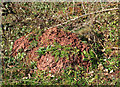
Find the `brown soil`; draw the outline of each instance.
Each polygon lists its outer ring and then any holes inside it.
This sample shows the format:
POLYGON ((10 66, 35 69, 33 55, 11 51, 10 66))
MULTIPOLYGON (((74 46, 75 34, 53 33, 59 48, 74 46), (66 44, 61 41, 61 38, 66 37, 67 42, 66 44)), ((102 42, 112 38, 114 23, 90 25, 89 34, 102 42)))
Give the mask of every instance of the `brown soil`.
MULTIPOLYGON (((37 39, 39 40, 37 40, 34 38, 31 40, 27 40, 29 39, 25 37, 31 35, 35 36, 37 34, 33 34, 31 33, 18 39, 19 40, 16 40, 13 46, 13 51, 12 55, 15 56, 17 55, 18 51, 18 50, 22 48, 25 52, 26 50, 27 55, 31 61, 32 60, 37 61, 37 68, 40 70, 51 70, 52 73, 60 72, 67 67, 67 66, 72 65, 72 67, 76 67, 76 65, 84 66, 87 67, 87 72, 88 70, 89 63, 87 60, 86 62, 82 60, 84 57, 83 55, 79 55, 77 56, 71 55, 68 61, 66 58, 59 58, 58 62, 55 62, 55 57, 50 54, 51 53, 46 53, 46 55, 42 55, 41 58, 38 58, 38 53, 36 52, 39 48, 40 47, 47 47, 49 45, 55 45, 52 43, 56 42, 63 46, 65 46, 69 44, 71 44, 70 47, 76 47, 80 49, 82 53, 84 49, 85 50, 88 51, 89 47, 85 44, 81 42, 81 41, 77 36, 76 34, 70 32, 66 32, 60 29, 54 28, 52 28, 47 30, 37 39), (38 42, 37 46, 31 49, 32 50, 27 50, 30 45, 30 44, 32 40, 35 40, 38 42)), ((77 68, 78 70, 78 67, 77 68)))

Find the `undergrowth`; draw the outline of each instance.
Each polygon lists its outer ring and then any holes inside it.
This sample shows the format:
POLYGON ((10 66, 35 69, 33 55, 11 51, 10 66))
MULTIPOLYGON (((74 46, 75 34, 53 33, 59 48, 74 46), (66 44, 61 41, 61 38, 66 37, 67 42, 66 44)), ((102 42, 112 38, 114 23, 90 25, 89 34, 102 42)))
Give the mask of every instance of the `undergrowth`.
POLYGON ((118 9, 89 15, 84 16, 75 20, 67 22, 66 24, 61 24, 59 27, 72 32, 79 34, 80 36, 79 38, 88 45, 89 45, 91 49, 90 48, 89 52, 83 51, 82 53, 79 49, 66 46, 62 46, 56 43, 55 42, 54 46, 49 45, 46 49, 45 47, 41 47, 37 52, 39 53, 39 57, 43 55, 47 52, 51 52, 52 55, 56 57, 56 62, 58 61, 60 57, 65 57, 69 59, 70 53, 76 55, 81 54, 85 55, 84 61, 88 61, 88 59, 91 63, 88 74, 84 71, 86 71, 84 67, 80 67, 80 70, 76 71, 71 67, 67 67, 62 74, 54 75, 49 72, 41 71, 38 70, 38 71, 31 74, 30 71, 32 69, 37 70, 37 63, 34 61, 28 62, 28 57, 27 57, 25 52, 23 52, 23 49, 20 49, 16 57, 14 57, 10 56, 10 55, 12 51, 13 42, 22 36, 26 35, 32 32, 37 35, 36 36, 32 35, 29 37, 27 37, 29 41, 34 40, 30 43, 31 47, 30 46, 29 50, 35 47, 37 47, 38 43, 36 41, 41 34, 49 27, 53 27, 53 26, 67 21, 78 16, 97 11, 107 9, 113 9, 118 7, 118 3, 83 3, 83 4, 75 2, 75 9, 73 9, 73 3, 71 2, 59 3, 61 2, 51 3, 46 2, 44 3, 36 3, 38 2, 33 3, 29 2, 23 3, 13 3, 15 2, 10 3, 4 2, 6 3, 2 3, 3 10, 2 19, 2 40, 1 44, 2 50, 2 73, 3 85, 84 85, 114 85, 119 86, 120 84, 120 80, 119 78, 120 74, 119 70, 120 64, 119 45, 118 47, 119 42, 119 38, 118 34, 119 30, 119 26, 118 25, 119 19, 118 15, 119 13, 118 9), (45 76, 49 73, 51 75, 49 76, 45 76))

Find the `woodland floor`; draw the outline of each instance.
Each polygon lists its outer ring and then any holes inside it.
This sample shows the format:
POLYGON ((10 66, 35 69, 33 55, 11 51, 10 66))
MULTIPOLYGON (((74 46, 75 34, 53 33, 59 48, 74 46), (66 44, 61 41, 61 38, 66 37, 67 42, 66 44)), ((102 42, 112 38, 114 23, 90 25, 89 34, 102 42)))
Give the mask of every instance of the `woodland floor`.
POLYGON ((10 3, 4 2, 6 3, 2 3, 2 11, 3 9, 2 18, 2 40, 1 44, 2 48, 2 66, 3 74, 2 72, 3 85, 84 85, 113 85, 120 86, 120 71, 119 66, 120 68, 119 41, 119 28, 118 24, 119 20, 119 16, 118 3, 108 3, 110 2, 102 3, 88 3, 74 2, 76 3, 68 2, 63 3, 61 2, 51 3, 47 2, 43 3, 39 2, 14 3, 14 2, 10 3))

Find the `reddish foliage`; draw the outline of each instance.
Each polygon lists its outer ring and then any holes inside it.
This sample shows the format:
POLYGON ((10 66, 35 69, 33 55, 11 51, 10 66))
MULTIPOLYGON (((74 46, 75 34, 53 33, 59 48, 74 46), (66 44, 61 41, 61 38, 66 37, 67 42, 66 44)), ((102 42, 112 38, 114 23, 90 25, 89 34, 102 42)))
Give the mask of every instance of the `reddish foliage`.
MULTIPOLYGON (((63 46, 70 44, 71 44, 70 47, 76 47, 80 49, 82 53, 83 49, 84 50, 88 51, 89 47, 85 44, 81 42, 81 41, 77 36, 76 34, 70 32, 66 32, 60 29, 54 28, 52 28, 47 30, 37 39, 39 40, 36 40, 38 43, 37 47, 35 47, 29 51, 28 50, 27 54, 30 60, 34 60, 37 61, 37 67, 39 70, 52 70, 50 71, 54 73, 57 72, 61 72, 62 69, 64 69, 71 64, 73 67, 77 65, 83 65, 87 67, 88 69, 89 64, 87 60, 87 62, 83 62, 82 60, 84 57, 83 55, 75 57, 74 55, 70 56, 69 60, 68 60, 65 58, 61 58, 57 61, 59 62, 55 62, 55 57, 50 54, 51 53, 46 53, 46 55, 42 55, 41 58, 37 58, 38 56, 37 52, 36 52, 39 48, 40 47, 47 47, 49 45, 53 45, 54 41, 58 43, 63 46), (49 69, 48 68, 49 66, 49 69)), ((27 36, 24 36, 15 41, 14 45, 13 46, 13 54, 11 55, 16 56, 17 53, 19 49, 23 48, 24 50, 28 48, 30 46, 29 43, 32 42, 27 39, 29 38, 24 38, 27 36)), ((33 33, 28 34, 30 35, 33 33)))

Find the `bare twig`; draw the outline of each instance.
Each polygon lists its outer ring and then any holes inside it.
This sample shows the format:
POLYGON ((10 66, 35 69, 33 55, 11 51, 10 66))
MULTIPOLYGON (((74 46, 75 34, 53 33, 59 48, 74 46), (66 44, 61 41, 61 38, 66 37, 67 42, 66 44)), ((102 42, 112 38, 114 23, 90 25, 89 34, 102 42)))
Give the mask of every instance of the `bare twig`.
MULTIPOLYGON (((95 18, 99 16, 99 14, 94 17, 93 19, 90 20, 90 21, 86 22, 82 26, 78 27, 79 30, 81 28, 87 25, 89 25, 93 21, 94 22, 95 20, 95 18)), ((77 30, 77 29, 74 29, 74 30, 77 30)), ((81 32, 84 32, 84 31, 81 31, 81 32)), ((86 31, 86 30, 85 30, 86 31)), ((80 32, 79 33, 80 33, 80 32)))
POLYGON ((109 55, 108 59, 110 59, 110 57, 116 52, 114 51, 109 55))
MULTIPOLYGON (((57 25, 47 28, 47 29, 51 29, 51 28, 60 26, 65 24, 71 21, 73 21, 79 18, 89 15, 98 13, 110 11, 120 9, 118 8, 113 8, 111 9, 106 9, 101 11, 97 11, 92 13, 85 14, 77 17, 73 19, 71 19, 67 21, 57 25)), ((28 34, 27 34, 21 42, 22 43, 25 39, 25 38, 31 34, 32 34, 32 32, 28 34)), ((11 56, 14 52, 13 52, 9 55, 11 56)), ((18 48, 17 46, 15 50, 18 48)))
POLYGON ((115 10, 118 10, 120 8, 114 8, 110 9, 106 9, 101 11, 97 11, 92 13, 88 13, 77 17, 73 19, 71 19, 67 21, 62 23, 48 28, 49 30, 51 28, 60 26, 65 24, 71 21, 73 21, 80 18, 88 15, 95 14, 99 13, 104 12, 115 10))
POLYGON ((120 50, 120 48, 118 47, 112 47, 112 50, 120 50))

